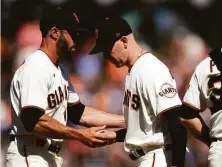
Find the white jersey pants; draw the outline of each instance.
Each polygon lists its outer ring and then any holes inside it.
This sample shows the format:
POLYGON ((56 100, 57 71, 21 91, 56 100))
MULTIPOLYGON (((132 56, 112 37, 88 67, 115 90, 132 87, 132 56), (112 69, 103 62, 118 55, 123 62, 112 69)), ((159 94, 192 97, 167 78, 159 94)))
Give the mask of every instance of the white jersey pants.
POLYGON ((6 154, 6 167, 61 167, 63 162, 63 159, 60 157, 47 151, 46 149, 40 147, 28 146, 25 145, 21 143, 17 143, 17 141, 11 141, 6 154))
POLYGON ((210 146, 210 148, 208 154, 208 167, 222 167, 222 141, 214 141, 216 142, 212 142, 210 146))
MULTIPOLYGON (((165 151, 162 149, 158 149, 158 150, 150 152, 143 156, 138 160, 138 167, 169 167, 171 166, 171 162, 172 158, 171 150, 165 151)), ((196 167, 193 155, 187 148, 186 151, 186 156, 185 163, 185 167, 196 167)))

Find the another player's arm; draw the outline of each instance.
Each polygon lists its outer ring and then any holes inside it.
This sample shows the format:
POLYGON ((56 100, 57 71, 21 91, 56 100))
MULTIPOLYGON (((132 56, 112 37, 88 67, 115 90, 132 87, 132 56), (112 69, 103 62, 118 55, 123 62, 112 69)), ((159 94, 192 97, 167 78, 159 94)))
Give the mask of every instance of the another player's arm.
POLYGON ((181 108, 181 109, 179 113, 181 118, 180 118, 182 123, 189 131, 193 136, 202 142, 209 146, 210 144, 210 139, 209 134, 210 130, 208 126, 205 123, 202 118, 199 114, 200 111, 191 107, 188 105, 184 103, 181 108))
MULTIPOLYGON (((70 79, 68 79, 69 85, 68 108, 67 106, 68 120, 70 121, 74 124, 78 124, 86 127, 101 126, 106 125, 107 128, 125 128, 125 120, 123 115, 113 114, 107 112, 101 111, 92 107, 86 106, 80 102, 79 96, 78 96, 73 87, 70 81, 70 79)), ((68 73, 67 69, 64 69, 64 73, 66 73, 68 77, 68 73)))
MULTIPOLYGON (((199 114, 201 110, 203 112, 206 108, 206 98, 204 101, 204 95, 203 97, 202 89, 200 89, 198 81, 198 76, 199 66, 198 66, 193 74, 189 84, 189 87, 183 99, 183 104, 179 114, 180 114, 182 124, 189 130, 194 137, 208 145, 210 144, 209 131, 210 131, 208 127, 204 122, 199 114)), ((209 68, 212 69, 212 63, 210 63, 209 68)))
POLYGON ((89 127, 96 126, 106 125, 108 129, 109 128, 125 128, 125 120, 123 115, 113 114, 107 112, 101 111, 92 107, 86 106, 82 116, 80 120, 80 125, 89 126, 89 127))
POLYGON ((125 120, 123 116, 124 115, 113 114, 98 110, 94 108, 83 105, 80 101, 79 103, 78 103, 74 105, 69 105, 68 108, 68 120, 72 122, 74 124, 78 124, 87 127, 99 126, 106 125, 107 128, 114 128, 111 130, 116 132, 116 142, 123 142, 125 138, 126 132, 125 120))
POLYGON ((90 147, 94 147, 107 145, 106 139, 107 140, 111 140, 115 139, 115 135, 111 136, 107 136, 106 134, 98 133, 97 132, 105 129, 105 126, 101 127, 96 127, 84 129, 76 129, 68 127, 62 124, 58 121, 54 119, 46 114, 41 110, 37 108, 31 107, 25 107, 27 108, 23 109, 20 116, 25 129, 35 135, 49 138, 64 139, 77 140, 81 142, 90 147))
POLYGON ((101 126, 106 125, 108 129, 109 128, 125 128, 125 120, 123 115, 114 114, 102 111, 99 110, 92 107, 87 106, 81 103, 78 96, 75 92, 70 82, 69 85, 69 89, 70 87, 69 96, 69 101, 67 110, 68 116, 68 120, 72 122, 74 124, 79 124, 86 127, 101 126))

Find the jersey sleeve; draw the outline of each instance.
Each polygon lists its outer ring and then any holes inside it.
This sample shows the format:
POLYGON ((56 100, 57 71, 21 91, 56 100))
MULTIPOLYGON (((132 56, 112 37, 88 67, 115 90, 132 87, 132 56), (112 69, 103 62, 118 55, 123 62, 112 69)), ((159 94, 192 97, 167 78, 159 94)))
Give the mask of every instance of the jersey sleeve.
POLYGON ((203 104, 205 104, 204 102, 204 98, 203 98, 201 90, 198 83, 198 79, 196 71, 195 72, 194 74, 193 74, 189 84, 189 86, 187 90, 183 99, 183 102, 184 104, 189 106, 196 110, 201 111, 205 110, 206 109, 206 105, 203 104))
POLYGON ((173 108, 174 108, 178 107, 182 105, 182 103, 178 95, 177 89, 176 88, 176 84, 175 80, 167 68, 161 68, 160 66, 159 70, 154 73, 150 74, 152 76, 149 76, 143 77, 143 90, 145 94, 145 98, 147 98, 148 102, 150 105, 156 117, 160 117, 161 113, 162 113, 173 108))
POLYGON ((46 73, 44 73, 40 70, 35 70, 29 69, 29 71, 27 70, 24 72, 21 78, 20 84, 21 102, 21 107, 22 109, 28 107, 34 107, 45 111, 47 107, 47 98, 49 90, 49 78, 46 73))
POLYGON ((174 78, 168 70, 164 70, 159 75, 158 74, 154 80, 154 87, 156 99, 156 108, 153 108, 155 115, 158 117, 164 112, 174 108, 178 107, 182 105, 180 98, 179 98, 176 86, 176 82, 174 78))

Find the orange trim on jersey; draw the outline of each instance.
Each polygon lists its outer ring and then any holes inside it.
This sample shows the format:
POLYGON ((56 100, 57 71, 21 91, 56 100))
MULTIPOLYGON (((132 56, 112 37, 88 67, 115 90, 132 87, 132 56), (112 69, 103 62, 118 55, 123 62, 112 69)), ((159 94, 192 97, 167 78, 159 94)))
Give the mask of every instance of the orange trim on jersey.
POLYGON ((80 99, 76 102, 66 104, 69 106, 72 106, 77 104, 80 103, 80 99))
POLYGON ((27 167, 29 167, 29 165, 27 157, 27 152, 25 144, 23 148, 25 159, 25 160, 27 167))
POLYGON ((182 105, 178 105, 171 107, 164 110, 160 112, 157 116, 157 118, 160 118, 160 116, 162 113, 167 111, 181 106, 182 105))
POLYGON ((199 109, 191 104, 183 101, 183 105, 184 104, 196 110, 198 111, 196 112, 203 112, 201 111, 203 110, 199 109))
POLYGON ((25 106, 20 109, 22 110, 28 108, 35 108, 40 110, 44 112, 45 112, 45 110, 37 106, 31 105, 29 106, 25 106))
POLYGON ((152 167, 154 167, 155 163, 155 152, 153 155, 153 160, 152 167))

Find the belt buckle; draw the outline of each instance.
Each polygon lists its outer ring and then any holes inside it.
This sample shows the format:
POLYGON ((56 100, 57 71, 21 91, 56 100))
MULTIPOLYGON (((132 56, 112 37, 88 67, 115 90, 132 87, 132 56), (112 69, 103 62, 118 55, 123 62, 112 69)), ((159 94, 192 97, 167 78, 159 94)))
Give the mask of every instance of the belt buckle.
POLYGON ((61 149, 61 142, 58 142, 51 140, 51 144, 49 145, 48 150, 49 152, 54 153, 57 155, 58 155, 61 149))
POLYGON ((61 146, 51 145, 48 147, 48 151, 52 153, 55 153, 57 156, 58 154, 59 153, 61 148, 59 147, 61 146))

